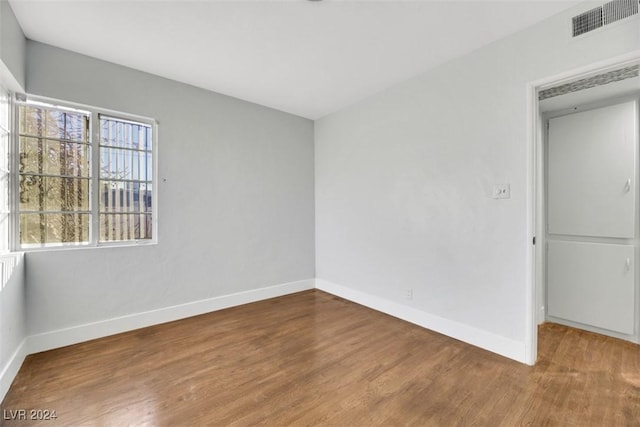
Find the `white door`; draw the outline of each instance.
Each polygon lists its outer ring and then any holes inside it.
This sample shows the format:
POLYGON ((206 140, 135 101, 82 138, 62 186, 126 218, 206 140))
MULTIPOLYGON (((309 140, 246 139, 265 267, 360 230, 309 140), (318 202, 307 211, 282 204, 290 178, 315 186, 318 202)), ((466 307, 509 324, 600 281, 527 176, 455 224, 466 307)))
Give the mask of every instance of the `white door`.
POLYGON ((630 238, 634 237, 636 154, 636 119, 635 102, 620 104, 555 118, 549 121, 548 179, 548 232, 554 234, 630 238))
POLYGON ((551 316, 630 335, 634 334, 634 273, 633 269, 634 249, 633 245, 621 245, 550 240, 548 244, 548 311, 551 316))
POLYGON ((637 103, 633 101, 549 119, 548 138, 547 187, 547 316, 628 335, 635 334, 635 298, 636 194, 638 143, 638 118, 637 103))

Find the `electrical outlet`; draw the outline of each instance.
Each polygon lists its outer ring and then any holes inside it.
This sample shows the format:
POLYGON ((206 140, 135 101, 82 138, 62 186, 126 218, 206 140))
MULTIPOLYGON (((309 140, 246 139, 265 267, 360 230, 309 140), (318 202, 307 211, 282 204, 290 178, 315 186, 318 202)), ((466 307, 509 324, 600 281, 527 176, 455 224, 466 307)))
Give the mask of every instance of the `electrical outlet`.
POLYGON ((409 288, 407 289, 405 289, 404 294, 406 300, 412 300, 413 298, 413 289, 409 288))
POLYGON ((493 198, 496 199, 506 199, 510 198, 510 184, 495 184, 493 187, 493 198))

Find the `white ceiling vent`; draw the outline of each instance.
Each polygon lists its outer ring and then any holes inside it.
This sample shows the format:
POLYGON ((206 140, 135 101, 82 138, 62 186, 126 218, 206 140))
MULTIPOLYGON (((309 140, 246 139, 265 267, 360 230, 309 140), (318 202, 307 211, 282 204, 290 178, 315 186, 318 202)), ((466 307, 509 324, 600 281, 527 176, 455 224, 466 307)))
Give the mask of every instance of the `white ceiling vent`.
POLYGON ((596 7, 572 18, 573 30, 573 37, 578 36, 622 19, 638 14, 639 10, 639 0, 613 0, 601 6, 596 7))

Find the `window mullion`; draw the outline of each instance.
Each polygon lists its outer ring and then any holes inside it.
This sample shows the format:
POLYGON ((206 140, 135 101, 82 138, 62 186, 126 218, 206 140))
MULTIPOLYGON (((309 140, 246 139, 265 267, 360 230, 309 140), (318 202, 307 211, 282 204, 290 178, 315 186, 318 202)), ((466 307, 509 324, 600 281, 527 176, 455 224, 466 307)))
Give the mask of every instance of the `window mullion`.
POLYGON ((99 213, 100 199, 99 201, 100 156, 100 119, 98 113, 91 113, 90 131, 91 151, 91 190, 90 199, 91 219, 90 242, 93 245, 98 245, 100 233, 99 222, 100 218, 99 213))

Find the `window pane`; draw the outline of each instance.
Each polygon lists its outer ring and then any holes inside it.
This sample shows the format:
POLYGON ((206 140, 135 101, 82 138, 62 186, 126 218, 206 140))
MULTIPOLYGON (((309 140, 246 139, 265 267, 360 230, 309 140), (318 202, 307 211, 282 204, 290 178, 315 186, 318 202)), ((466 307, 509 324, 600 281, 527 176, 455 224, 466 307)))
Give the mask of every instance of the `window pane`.
POLYGON ((0 213, 9 213, 9 183, 10 177, 9 173, 5 172, 0 172, 0 213))
POLYGON ((152 238, 152 187, 153 167, 151 129, 150 125, 105 117, 101 117, 100 178, 99 188, 100 232, 100 241, 142 240, 152 238))
POLYGON ((104 181, 100 180, 100 212, 138 212, 140 213, 145 212, 149 213, 152 209, 152 188, 151 184, 143 183, 132 181, 125 182, 117 181, 104 181))
POLYGON ((145 214, 141 213, 133 214, 129 213, 125 214, 115 213, 102 213, 100 216, 100 241, 107 241, 138 240, 152 239, 152 216, 148 213, 145 214))
POLYGON ((141 202, 143 205, 145 211, 148 212, 152 212, 152 184, 141 184, 141 202))
POLYGON ((1 128, 0 129, 0 169, 7 171, 9 170, 9 156, 10 134, 1 128))
POLYGON ((150 126, 142 124, 138 124, 107 118, 101 118, 101 134, 100 145, 117 148, 125 148, 137 150, 151 150, 151 130, 150 126))
POLYGON ((21 135, 59 139, 63 139, 81 142, 86 142, 87 140, 89 121, 87 115, 80 113, 76 113, 36 107, 27 105, 21 105, 19 111, 20 118, 19 122, 21 135))
POLYGON ((39 245, 61 243, 87 243, 89 240, 89 214, 72 214, 58 213, 54 214, 37 213, 33 214, 20 214, 20 241, 22 245, 39 245))
POLYGON ((104 181, 100 180, 100 212, 126 212, 139 211, 137 207, 139 196, 139 184, 132 182, 110 181, 104 181))
POLYGON ((0 128, 7 132, 9 131, 9 105, 10 107, 9 98, 9 93, 4 88, 0 86, 0 128))
POLYGON ((85 211, 89 210, 89 179, 83 179, 48 177, 30 175, 21 175, 19 184, 20 202, 20 210, 57 211, 75 211, 80 210, 85 211))
POLYGON ((148 152, 101 147, 100 152, 101 163, 100 174, 101 178, 121 180, 151 181, 152 177, 152 155, 148 152))
POLYGON ((8 158, 10 139, 10 100, 9 93, 4 87, 0 85, 0 253, 6 253, 9 249, 9 205, 8 201, 9 197, 9 158, 8 158))
POLYGON ((77 143, 24 137, 20 137, 20 173, 31 173, 74 176, 88 177, 90 173, 89 161, 90 157, 90 149, 88 145, 77 143))

